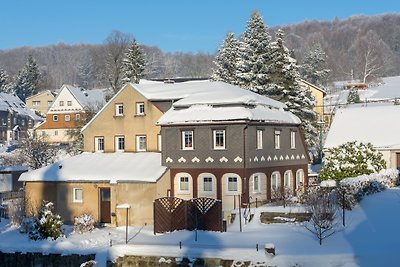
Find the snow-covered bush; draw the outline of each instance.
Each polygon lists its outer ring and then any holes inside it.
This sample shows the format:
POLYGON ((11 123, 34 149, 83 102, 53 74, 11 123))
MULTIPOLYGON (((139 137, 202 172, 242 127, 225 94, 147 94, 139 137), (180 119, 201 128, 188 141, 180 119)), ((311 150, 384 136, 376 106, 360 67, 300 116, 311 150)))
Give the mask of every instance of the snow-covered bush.
POLYGON ((345 208, 350 209, 360 202, 364 196, 376 193, 384 190, 387 188, 393 187, 399 184, 399 171, 396 169, 386 169, 379 172, 367 175, 362 175, 355 177, 343 179, 340 183, 338 188, 339 202, 340 205, 344 205, 345 208))
POLYGON ((95 227, 95 223, 96 223, 92 215, 87 213, 86 213, 76 217, 75 218, 74 227, 74 231, 78 233, 91 232, 95 227))
POLYGON ((386 164, 382 154, 375 151, 371 143, 363 144, 365 143, 360 143, 353 141, 355 142, 348 142, 337 147, 329 149, 326 154, 328 156, 324 159, 325 165, 321 170, 319 176, 321 180, 333 179, 339 181, 345 178, 374 173, 386 168, 386 164))
POLYGON ((24 218, 23 218, 21 223, 20 226, 19 232, 22 233, 29 233, 33 231, 37 226, 37 219, 33 217, 26 217, 24 218))
POLYGON ((33 222, 33 230, 29 232, 29 237, 34 240, 50 238, 55 240, 63 235, 61 227, 63 223, 59 215, 53 213, 54 207, 53 202, 43 202, 42 206, 40 210, 38 218, 33 222))

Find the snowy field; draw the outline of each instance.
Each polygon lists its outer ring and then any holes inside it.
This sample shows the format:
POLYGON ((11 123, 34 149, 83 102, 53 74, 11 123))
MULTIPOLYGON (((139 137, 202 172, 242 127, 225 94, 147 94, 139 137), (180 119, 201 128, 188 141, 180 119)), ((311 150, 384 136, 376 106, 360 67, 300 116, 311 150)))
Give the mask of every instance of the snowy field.
POLYGON ((125 227, 97 229, 91 233, 82 234, 72 233, 70 227, 66 227, 66 237, 51 241, 47 240, 37 241, 29 240, 26 234, 20 234, 17 228, 9 226, 8 221, 3 219, 0 223, 0 251, 7 252, 15 251, 72 254, 71 253, 85 254, 95 253, 99 266, 105 266, 106 259, 114 259, 125 254, 136 255, 147 255, 181 257, 213 257, 225 259, 246 260, 251 260, 255 266, 328 266, 398 266, 398 250, 400 246, 400 237, 398 233, 400 217, 400 188, 395 188, 367 197, 352 212, 346 212, 346 227, 341 229, 338 233, 324 240, 321 247, 317 239, 300 223, 288 223, 264 225, 258 221, 260 212, 265 210, 295 212, 299 207, 262 207, 256 210, 255 218, 250 223, 243 225, 243 232, 240 232, 238 222, 230 225, 227 232, 221 233, 199 231, 195 242, 195 232, 181 231, 165 234, 154 235, 151 227, 137 228, 129 228, 129 243, 125 246, 125 227), (265 243, 273 243, 276 248, 276 257, 267 256, 264 252, 265 243), (255 264, 258 262, 265 263, 260 265, 255 264), (259 251, 255 250, 258 243, 259 251), (112 239, 112 247, 109 246, 112 239))

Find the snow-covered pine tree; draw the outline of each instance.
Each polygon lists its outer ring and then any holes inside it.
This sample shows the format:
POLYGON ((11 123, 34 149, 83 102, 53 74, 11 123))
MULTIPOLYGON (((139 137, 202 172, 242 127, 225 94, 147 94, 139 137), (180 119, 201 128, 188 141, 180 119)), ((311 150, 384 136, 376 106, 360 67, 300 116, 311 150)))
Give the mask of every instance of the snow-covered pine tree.
POLYGON ((10 90, 10 85, 9 80, 8 82, 9 77, 7 73, 4 69, 0 68, 0 92, 8 92, 9 88, 10 90))
POLYGON ((25 64, 23 68, 19 71, 14 87, 14 92, 23 102, 28 97, 37 93, 38 91, 38 84, 40 77, 40 73, 36 61, 31 54, 29 55, 25 64))
POLYGON ((243 40, 240 41, 239 48, 239 56, 236 62, 237 66, 236 77, 236 81, 235 83, 242 87, 256 92, 260 94, 265 94, 265 90, 269 87, 270 79, 269 61, 271 57, 271 38, 264 23, 262 18, 258 12, 254 12, 247 24, 246 30, 243 36, 243 40))
POLYGON ((145 68, 145 63, 144 54, 142 50, 137 43, 135 39, 133 39, 133 40, 129 47, 127 52, 126 52, 122 62, 123 76, 123 80, 124 82, 128 82, 139 83, 139 82, 143 75, 145 68))
POLYGON ((347 102, 348 104, 359 103, 361 102, 360 97, 358 93, 357 89, 353 88, 349 91, 347 98, 347 102))
POLYGON ((302 123, 301 126, 308 148, 310 149, 316 146, 318 138, 317 121, 317 116, 313 109, 314 107, 314 99, 310 90, 301 86, 299 82, 300 77, 296 60, 290 56, 290 52, 284 45, 284 34, 282 30, 278 30, 276 34, 275 42, 272 43, 272 47, 273 53, 270 62, 270 76, 271 82, 268 88, 265 92, 265 95, 282 102, 286 104, 291 112, 300 118, 302 123))
POLYGON ((63 223, 61 219, 60 215, 54 213, 54 205, 52 202, 48 202, 44 201, 42 205, 37 219, 33 228, 29 233, 29 237, 34 240, 51 238, 51 239, 55 240, 63 235, 61 227, 63 223))
POLYGON ((322 86, 326 85, 327 78, 331 70, 327 68, 326 62, 327 56, 323 50, 320 44, 315 44, 310 50, 307 54, 302 65, 300 67, 300 71, 303 79, 318 86, 322 86))
POLYGON ((234 33, 228 32, 223 43, 217 52, 214 63, 216 66, 211 77, 212 80, 217 81, 221 81, 232 84, 236 84, 236 62, 238 58, 239 41, 234 37, 234 33))

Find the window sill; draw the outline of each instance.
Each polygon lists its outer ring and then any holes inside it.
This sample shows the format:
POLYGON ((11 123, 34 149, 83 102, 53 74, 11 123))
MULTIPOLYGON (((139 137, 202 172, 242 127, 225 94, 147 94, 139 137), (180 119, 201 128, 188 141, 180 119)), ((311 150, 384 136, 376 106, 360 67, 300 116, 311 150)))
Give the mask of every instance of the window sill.
POLYGON ((135 114, 134 117, 144 117, 147 115, 145 114, 135 114))
POLYGON ((178 191, 177 194, 182 195, 190 195, 191 194, 190 191, 178 191))
POLYGON ((76 204, 82 204, 83 202, 83 200, 81 201, 74 200, 73 203, 76 204))
POLYGON ((227 191, 225 195, 234 196, 239 195, 239 191, 228 191, 228 193, 227 191))
POLYGON ((123 118, 126 116, 124 115, 115 115, 112 117, 117 118, 123 118))

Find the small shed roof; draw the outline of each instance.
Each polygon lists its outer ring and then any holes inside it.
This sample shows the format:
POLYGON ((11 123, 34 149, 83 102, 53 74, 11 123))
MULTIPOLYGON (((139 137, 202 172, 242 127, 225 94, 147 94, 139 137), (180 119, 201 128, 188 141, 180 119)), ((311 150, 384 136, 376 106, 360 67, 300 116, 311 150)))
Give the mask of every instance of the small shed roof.
POLYGON ((27 182, 39 181, 50 182, 108 182, 112 183, 125 182, 156 182, 165 172, 167 168, 161 165, 161 153, 144 152, 142 153, 83 153, 79 155, 64 159, 60 161, 39 169, 30 171, 22 174, 18 181, 27 182))

